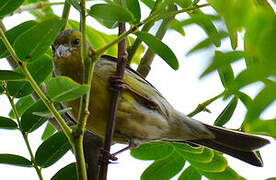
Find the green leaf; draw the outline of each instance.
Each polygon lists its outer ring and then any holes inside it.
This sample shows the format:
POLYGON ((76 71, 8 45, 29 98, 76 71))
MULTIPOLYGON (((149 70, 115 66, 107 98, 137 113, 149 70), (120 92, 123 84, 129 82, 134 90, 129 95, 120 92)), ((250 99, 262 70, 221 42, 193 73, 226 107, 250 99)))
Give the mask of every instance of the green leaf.
POLYGON ((231 66, 231 64, 226 64, 226 65, 219 67, 218 66, 218 70, 217 68, 220 78, 220 79, 222 83, 225 88, 229 88, 234 80, 234 74, 233 70, 231 66))
POLYGON ((225 108, 220 114, 217 118, 214 123, 215 126, 220 126, 220 127, 227 123, 229 121, 233 114, 236 108, 238 101, 238 97, 236 96, 234 96, 227 106, 225 108))
POLYGON ((246 179, 238 175, 233 169, 228 166, 227 166, 225 170, 221 172, 217 173, 208 172, 199 170, 203 175, 209 179, 216 180, 223 180, 221 179, 226 180, 244 180, 246 179))
POLYGON ((213 160, 214 156, 214 151, 211 150, 207 148, 203 148, 203 151, 199 152, 201 153, 189 152, 185 151, 186 148, 180 148, 182 149, 177 148, 176 151, 179 152, 180 155, 185 159, 189 161, 191 161, 201 163, 209 163, 213 160))
POLYGON ((134 23, 138 23, 140 21, 141 17, 141 12, 139 2, 138 0, 134 0, 128 1, 130 0, 126 0, 126 3, 127 7, 129 10, 133 15, 135 19, 134 23))
MULTIPOLYGON (((37 24, 37 22, 32 20, 31 21, 27 21, 20 24, 14 27, 6 32, 5 31, 5 35, 9 41, 12 46, 17 37, 18 37, 25 32, 37 24)), ((4 44, 1 40, 0 42, 0 58, 8 57, 9 53, 4 44)))
POLYGON ((29 133, 33 131, 42 125, 47 119, 39 116, 34 115, 33 112, 41 112, 49 110, 47 108, 41 100, 39 101, 38 101, 34 104, 27 110, 24 112, 21 118, 21 127, 24 132, 29 132, 29 133))
POLYGON ((64 21, 57 18, 51 18, 49 19, 41 22, 30 29, 26 32, 19 36, 16 40, 14 46, 16 53, 21 60, 31 62, 37 59, 43 55, 49 48, 50 46, 54 41, 56 37, 60 31, 64 23, 64 21), (34 43, 29 43, 29 42, 33 42, 34 43))
POLYGON ((52 180, 75 180, 79 177, 77 177, 76 168, 76 163, 73 163, 69 164, 58 171, 51 179, 52 180))
POLYGON ((66 0, 66 2, 70 4, 76 9, 77 9, 80 13, 81 9, 80 5, 77 0, 66 0))
POLYGON ((253 101, 251 98, 251 97, 244 93, 240 91, 239 90, 236 94, 244 105, 245 105, 247 109, 249 108, 253 101))
POLYGON ((97 4, 92 6, 88 12, 88 14, 94 17, 95 17, 107 20, 122 22, 133 22, 134 20, 134 18, 131 12, 128 10, 124 8, 114 4, 97 4))
POLYGON ((4 16, 9 14, 16 10, 24 1, 25 0, 3 0, 1 1, 0 2, 0 18, 2 19, 4 16))
POLYGON ((157 38, 154 36, 148 33, 144 32, 136 32, 135 34, 139 39, 143 41, 157 54, 171 67, 175 70, 177 70, 179 66, 178 61, 175 55, 171 49, 165 44, 157 38))
MULTIPOLYGON (((27 65, 27 67, 32 76, 38 85, 39 85, 52 73, 53 67, 52 60, 49 56, 45 55, 39 58, 39 59, 32 63, 27 65)), ((13 97, 22 97, 28 95, 34 91, 29 83, 30 82, 13 82, 11 81, 7 83, 8 90, 13 97)), ((18 72, 21 72, 21 69, 19 68, 14 71, 18 72)))
POLYGON ((244 57, 244 52, 240 51, 232 51, 224 53, 219 51, 216 51, 214 56, 212 60, 212 62, 206 70, 202 73, 201 77, 205 76, 216 69, 223 67, 244 57))
MULTIPOLYGON (((15 106, 19 117, 21 117, 24 112, 35 103, 35 102, 31 96, 29 95, 30 96, 26 96, 21 98, 16 102, 15 106)), ((11 110, 9 113, 9 117, 10 117, 14 119, 16 118, 13 111, 11 110)))
POLYGON ((184 33, 183 27, 179 20, 175 19, 174 18, 170 24, 169 23, 169 28, 174 30, 181 34, 183 36, 185 36, 185 31, 184 33))
POLYGON ((15 122, 11 119, 4 117, 0 116, 0 128, 3 129, 17 129, 17 123, 15 122))
MULTIPOLYGON (((46 119, 54 118, 54 116, 51 112, 47 111, 45 112, 33 112, 34 115, 39 116, 43 118, 48 118, 46 119)), ((59 110, 58 111, 59 114, 63 114, 72 110, 72 108, 70 107, 68 108, 67 108, 59 110)))
MULTIPOLYGON (((187 54, 187 56, 193 53, 194 52, 198 51, 199 50, 203 50, 201 49, 207 48, 211 46, 212 46, 212 42, 210 38, 209 37, 204 40, 200 42, 190 50, 187 54)), ((228 36, 228 33, 221 31, 222 32, 218 32, 218 35, 217 33, 219 39, 221 40, 228 36)))
POLYGON ((196 169, 195 169, 191 166, 190 166, 186 168, 179 177, 178 180, 201 180, 201 176, 196 169))
POLYGON ((16 72, 8 70, 0 70, 0 80, 11 81, 20 81, 25 80, 25 76, 23 74, 16 72))
POLYGON ((155 2, 152 0, 141 0, 141 2, 142 2, 148 7, 151 9, 154 7, 155 2))
POLYGON ((88 92, 89 88, 89 86, 87 85, 83 85, 79 84, 68 77, 62 76, 61 77, 57 77, 52 79, 46 83, 46 90, 47 94, 51 99, 53 101, 57 102, 66 101, 70 101, 78 98, 88 92))
POLYGON ((50 123, 47 123, 47 125, 42 135, 41 139, 44 141, 46 140, 54 134, 56 130, 50 123))
POLYGON ((0 163, 12 165, 27 167, 32 167, 32 162, 25 158, 21 156, 12 154, 0 154, 0 163))
POLYGON ((248 111, 245 118, 244 123, 251 123, 255 121, 265 109, 267 107, 276 99, 276 83, 274 82, 273 82, 269 84, 266 84, 265 88, 263 88, 261 92, 255 97, 253 101, 249 107, 248 111))
POLYGON ((216 152, 214 152, 215 154, 211 162, 206 163, 196 162, 198 161, 189 160, 189 162, 192 166, 198 170, 200 170, 206 172, 223 172, 227 167, 227 161, 220 153, 216 152))
POLYGON ((256 134, 264 135, 273 137, 275 140, 276 136, 276 119, 264 120, 259 119, 255 119, 254 121, 247 123, 249 122, 244 122, 242 126, 242 130, 249 133, 256 134))
POLYGON ((59 160, 71 147, 71 146, 67 138, 63 133, 64 132, 59 132, 50 137, 39 146, 36 152, 35 157, 36 163, 43 168, 45 168, 50 166, 59 160))
POLYGON ((157 160, 165 158, 170 155, 173 151, 173 147, 169 144, 171 143, 161 142, 149 142, 151 143, 142 144, 137 148, 133 149, 132 148, 130 153, 134 158, 142 160, 157 160))
POLYGON ((174 153, 164 159, 158 160, 153 163, 145 170, 141 176, 141 180, 154 180, 152 179, 161 180, 167 180, 171 178, 177 174, 179 172, 180 172, 183 167, 185 163, 185 161, 178 153, 174 153))

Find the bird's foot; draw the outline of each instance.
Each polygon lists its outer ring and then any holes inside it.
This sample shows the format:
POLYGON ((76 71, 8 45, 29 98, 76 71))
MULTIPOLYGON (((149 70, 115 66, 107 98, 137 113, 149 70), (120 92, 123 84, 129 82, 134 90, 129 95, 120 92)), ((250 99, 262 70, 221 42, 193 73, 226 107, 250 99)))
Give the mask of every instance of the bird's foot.
POLYGON ((98 160, 98 165, 100 165, 114 163, 113 161, 117 161, 119 159, 113 154, 112 154, 106 150, 105 149, 101 149, 100 152, 100 156, 98 160))

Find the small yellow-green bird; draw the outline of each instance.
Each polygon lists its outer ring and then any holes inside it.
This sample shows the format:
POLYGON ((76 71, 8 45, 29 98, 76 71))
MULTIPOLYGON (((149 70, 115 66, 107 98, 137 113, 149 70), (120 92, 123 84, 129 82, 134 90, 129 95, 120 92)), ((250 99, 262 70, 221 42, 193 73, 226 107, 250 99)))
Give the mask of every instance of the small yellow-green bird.
MULTIPOLYGON (((131 68, 126 68, 123 80, 124 84, 127 88, 123 89, 119 102, 116 119, 116 124, 113 141, 121 143, 126 143, 131 142, 137 145, 152 141, 168 141, 202 145, 230 155, 255 166, 262 166, 262 163, 255 153, 255 150, 269 143, 268 140, 260 137, 208 125, 200 122, 189 117, 174 109, 162 95, 147 81, 131 68)), ((86 128, 103 138, 108 119, 111 98, 110 85, 110 78, 115 75, 116 67, 116 59, 109 56, 102 56, 95 65, 94 74, 92 82, 91 99, 89 106, 90 113, 86 128)), ((82 69, 80 52, 81 36, 80 32, 69 30, 63 30, 57 37, 52 47, 55 70, 56 75, 67 76, 80 83, 82 82, 82 69)), ((72 115, 77 117, 79 109, 79 100, 75 100, 66 104, 72 107, 72 115)))

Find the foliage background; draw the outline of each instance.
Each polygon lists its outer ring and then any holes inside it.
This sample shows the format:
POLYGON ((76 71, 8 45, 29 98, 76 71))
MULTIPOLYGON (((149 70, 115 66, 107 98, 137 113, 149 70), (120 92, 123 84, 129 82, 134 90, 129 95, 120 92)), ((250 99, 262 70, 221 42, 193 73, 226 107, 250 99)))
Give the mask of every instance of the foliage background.
MULTIPOLYGON (((201 29, 194 25, 185 28, 186 37, 183 37, 174 31, 169 31, 165 36, 164 41, 174 52, 178 58, 180 63, 180 69, 175 72, 157 56, 147 80, 153 83, 170 102, 178 109, 185 113, 189 113, 200 103, 207 99, 215 96, 223 91, 223 88, 218 77, 217 73, 213 73, 199 81, 198 78, 207 66, 212 56, 208 51, 197 52, 191 55, 186 57, 187 51, 200 41, 207 37, 201 29)), ((276 159, 272 152, 276 150, 275 143, 271 138, 272 144, 262 149, 262 157, 265 163, 265 168, 258 168, 250 166, 238 160, 229 157, 229 164, 241 175, 250 179, 261 179, 276 176, 272 169, 276 159)), ((110 165, 109 177, 115 178, 118 174, 120 179, 127 179, 131 177, 136 180, 149 163, 142 161, 133 160, 127 152, 119 156, 119 165, 110 165)), ((0 130, 0 153, 10 152, 21 149, 13 153, 28 156, 24 146, 19 148, 20 136, 17 137, 7 131, 0 130), (15 139, 5 139, 3 142, 3 136, 15 139), (15 143, 8 143, 9 142, 17 142, 15 143)), ((212 112, 212 114, 205 113, 201 113, 195 116, 196 119, 212 124, 213 121, 228 103, 229 101, 217 101, 208 107, 212 112)), ((34 170, 24 168, 12 167, 0 164, 1 173, 6 178, 15 179, 18 175, 27 179, 27 175, 34 176, 34 170)), ((238 128, 245 115, 246 109, 240 102, 230 122, 226 127, 234 128, 238 128)), ((71 157, 65 157, 52 168, 43 170, 43 174, 48 179, 61 167, 74 159, 71 157)), ((34 18, 27 13, 23 13, 10 18, 4 19, 4 23, 9 28, 21 23, 15 19, 25 20, 22 18, 30 19, 34 18)), ((242 89, 253 98, 264 86, 260 83, 255 83, 242 89)), ((275 110, 276 106, 275 102, 261 115, 265 119, 271 119, 276 117, 275 110)), ((93 25, 93 27, 107 33, 117 33, 117 30, 110 30, 103 28, 95 21, 91 21, 91 18, 88 18, 88 25, 93 25)), ((1 115, 6 117, 9 110, 8 103, 5 97, 1 96, 1 115)), ((42 129, 31 136, 31 141, 35 150, 41 142, 39 141, 42 129)), ((232 65, 234 70, 237 75, 246 65, 242 62, 237 62, 232 65)), ((231 46, 228 39, 222 42, 221 50, 229 50, 231 46)), ((76 11, 70 15, 70 18, 78 20, 78 14, 76 11)), ((7 69, 7 65, 3 60, 1 63, 1 69, 7 69)), ((54 7, 55 12, 60 15, 62 8, 54 7)), ((117 146, 113 149, 120 149, 122 146, 117 146)), ((237 47, 242 49, 242 42, 237 47)), ((188 16, 183 15, 184 18, 188 16)), ((242 38, 243 34, 239 36, 242 38)))

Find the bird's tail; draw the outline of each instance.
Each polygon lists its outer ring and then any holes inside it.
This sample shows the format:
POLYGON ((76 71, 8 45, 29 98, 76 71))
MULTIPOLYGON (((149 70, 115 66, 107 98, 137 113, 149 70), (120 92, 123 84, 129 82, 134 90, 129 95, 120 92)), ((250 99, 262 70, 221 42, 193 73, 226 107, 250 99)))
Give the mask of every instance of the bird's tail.
POLYGON ((265 145, 270 143, 268 140, 260 137, 243 133, 225 129, 224 128, 216 127, 204 124, 209 131, 214 135, 214 138, 210 139, 199 139, 186 141, 189 143, 193 143, 205 146, 210 148, 227 154, 237 158, 250 164, 257 166, 263 166, 262 162, 258 157, 255 152, 255 150, 265 145))

